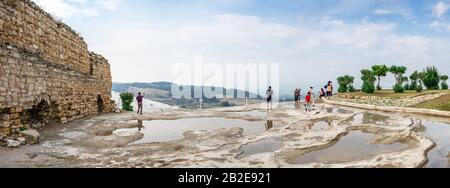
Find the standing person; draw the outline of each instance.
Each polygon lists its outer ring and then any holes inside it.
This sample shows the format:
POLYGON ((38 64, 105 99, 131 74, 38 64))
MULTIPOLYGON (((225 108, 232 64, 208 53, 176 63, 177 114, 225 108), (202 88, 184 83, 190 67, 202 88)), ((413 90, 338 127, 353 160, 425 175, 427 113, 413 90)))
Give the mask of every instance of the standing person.
POLYGON ((315 107, 315 97, 314 88, 315 87, 311 86, 309 92, 311 96, 311 98, 312 106, 315 107))
POLYGON ((329 81, 327 87, 327 97, 330 98, 333 96, 333 88, 332 81, 329 81))
POLYGON ((141 92, 139 92, 137 98, 136 96, 136 100, 138 104, 138 111, 137 113, 142 115, 143 113, 143 101, 145 93, 143 96, 141 92))
POLYGON ((298 90, 298 102, 300 105, 301 101, 301 91, 303 90, 299 89, 298 90))
POLYGON ((266 91, 267 103, 267 110, 269 110, 269 106, 270 104, 270 109, 272 109, 273 101, 273 92, 272 87, 268 87, 270 88, 266 91))
POLYGON ((296 102, 297 104, 301 102, 301 89, 297 89, 296 92, 296 102))
POLYGON ((306 111, 311 111, 311 92, 308 92, 307 96, 306 94, 305 103, 306 111))
POLYGON ((322 87, 319 95, 320 99, 321 99, 326 96, 326 95, 325 91, 322 87))
POLYGON ((298 93, 298 89, 296 89, 294 93, 294 96, 295 104, 299 103, 298 102, 298 96, 299 98, 298 93))

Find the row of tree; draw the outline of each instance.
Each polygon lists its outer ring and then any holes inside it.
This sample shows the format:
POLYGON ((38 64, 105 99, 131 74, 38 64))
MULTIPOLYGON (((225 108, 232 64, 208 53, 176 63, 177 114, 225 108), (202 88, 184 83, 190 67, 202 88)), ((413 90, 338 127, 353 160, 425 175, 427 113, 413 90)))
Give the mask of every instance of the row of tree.
MULTIPOLYGON (((448 86, 447 81, 450 78, 446 75, 441 75, 436 67, 429 67, 425 68, 422 72, 416 71, 412 73, 409 77, 405 76, 407 69, 405 66, 393 66, 389 67, 385 65, 376 65, 371 67, 371 69, 365 69, 361 70, 361 79, 363 82, 361 90, 367 93, 373 93, 377 90, 382 90, 381 83, 382 78, 386 77, 388 73, 392 73, 395 78, 396 82, 392 89, 397 93, 402 93, 406 90, 414 90, 418 92, 423 92, 423 85, 429 90, 433 90, 440 89, 447 90, 448 86), (375 86, 376 82, 378 84, 375 86)), ((354 77, 349 75, 345 75, 337 78, 339 86, 338 92, 342 93, 347 92, 352 92, 355 90, 353 86, 354 81, 354 77)))

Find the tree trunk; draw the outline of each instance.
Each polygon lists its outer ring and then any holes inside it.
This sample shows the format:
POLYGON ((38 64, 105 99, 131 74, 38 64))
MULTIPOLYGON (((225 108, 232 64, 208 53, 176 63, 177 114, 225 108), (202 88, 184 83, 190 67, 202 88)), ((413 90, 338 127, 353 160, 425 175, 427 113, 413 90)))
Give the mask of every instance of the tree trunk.
POLYGON ((382 77, 378 76, 378 82, 377 89, 381 88, 380 87, 380 84, 381 78, 382 77))

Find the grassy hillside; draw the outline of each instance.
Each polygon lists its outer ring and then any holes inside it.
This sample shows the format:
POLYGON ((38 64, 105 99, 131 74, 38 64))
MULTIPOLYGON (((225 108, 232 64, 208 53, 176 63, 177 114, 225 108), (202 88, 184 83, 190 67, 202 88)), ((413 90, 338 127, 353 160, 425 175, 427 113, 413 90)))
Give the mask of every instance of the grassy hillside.
POLYGON ((449 93, 450 95, 450 90, 424 90, 423 92, 419 93, 415 91, 406 91, 403 93, 396 93, 392 90, 384 90, 380 91, 376 91, 375 93, 371 94, 366 93, 362 92, 358 92, 346 93, 340 94, 343 95, 359 97, 368 96, 373 96, 385 98, 390 98, 392 99, 410 97, 415 97, 428 94, 445 93, 449 93))
POLYGON ((411 107, 419 108, 432 109, 433 109, 445 111, 450 111, 450 94, 447 94, 436 99, 418 104, 411 107))

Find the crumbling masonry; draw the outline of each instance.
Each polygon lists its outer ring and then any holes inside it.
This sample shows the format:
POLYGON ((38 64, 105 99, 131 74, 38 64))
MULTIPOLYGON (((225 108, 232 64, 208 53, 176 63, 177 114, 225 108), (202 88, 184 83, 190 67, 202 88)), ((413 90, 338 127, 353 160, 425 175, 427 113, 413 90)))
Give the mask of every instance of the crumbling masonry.
POLYGON ((111 89, 112 85, 110 67, 106 59, 101 56, 88 51, 87 46, 82 37, 65 24, 58 21, 29 0, 0 0, 0 142, 10 139, 16 139, 23 136, 20 132, 31 128, 37 128, 52 121, 64 123, 82 117, 112 111, 114 106, 111 100, 111 89))

